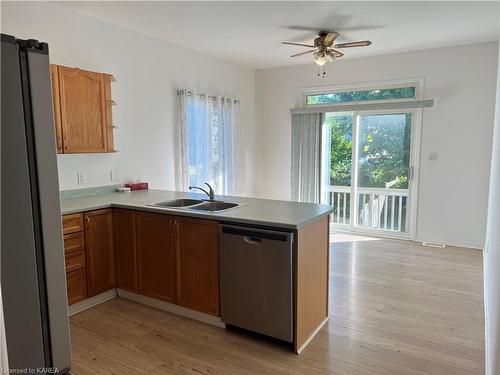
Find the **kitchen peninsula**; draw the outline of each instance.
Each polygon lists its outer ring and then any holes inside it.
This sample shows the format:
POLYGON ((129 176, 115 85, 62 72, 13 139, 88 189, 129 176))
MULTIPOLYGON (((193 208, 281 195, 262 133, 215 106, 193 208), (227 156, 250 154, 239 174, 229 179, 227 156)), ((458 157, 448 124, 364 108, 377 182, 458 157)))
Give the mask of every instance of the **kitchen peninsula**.
POLYGON ((116 295, 220 326, 230 324, 289 342, 296 353, 300 353, 328 319, 329 216, 333 209, 327 205, 226 196, 216 196, 214 200, 235 203, 236 207, 213 212, 196 209, 196 205, 189 207, 158 207, 157 203, 206 199, 203 195, 159 190, 149 190, 120 193, 105 188, 90 195, 63 192, 61 203, 65 244, 69 310, 77 312, 116 295), (236 301, 241 294, 246 300, 236 301), (280 314, 274 321, 272 314, 280 314), (249 301, 255 301, 250 305, 244 305, 249 301))

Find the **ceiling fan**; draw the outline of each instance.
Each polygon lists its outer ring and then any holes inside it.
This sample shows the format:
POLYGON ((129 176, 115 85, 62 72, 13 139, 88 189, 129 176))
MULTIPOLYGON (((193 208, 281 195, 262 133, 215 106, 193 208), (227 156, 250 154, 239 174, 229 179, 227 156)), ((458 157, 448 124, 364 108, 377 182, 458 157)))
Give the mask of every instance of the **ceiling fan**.
POLYGON ((318 31, 318 37, 314 38, 313 45, 309 44, 291 42, 283 41, 282 44, 293 45, 314 48, 309 50, 292 55, 290 57, 295 57, 315 52, 314 53, 313 58, 317 65, 322 66, 328 62, 341 57, 345 55, 337 49, 356 47, 370 46, 372 44, 370 40, 356 41, 336 44, 334 43, 340 33, 333 31, 318 31))

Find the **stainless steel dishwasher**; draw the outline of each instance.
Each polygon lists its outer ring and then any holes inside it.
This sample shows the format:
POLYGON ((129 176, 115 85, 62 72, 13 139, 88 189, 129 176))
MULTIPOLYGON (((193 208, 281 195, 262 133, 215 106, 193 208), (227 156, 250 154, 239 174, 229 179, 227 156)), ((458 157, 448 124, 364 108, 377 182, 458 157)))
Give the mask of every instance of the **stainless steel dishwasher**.
POLYGON ((293 342, 293 292, 292 269, 292 251, 293 233, 280 231, 258 229, 240 226, 221 224, 219 228, 220 234, 220 294, 221 318, 224 323, 290 342, 293 342))

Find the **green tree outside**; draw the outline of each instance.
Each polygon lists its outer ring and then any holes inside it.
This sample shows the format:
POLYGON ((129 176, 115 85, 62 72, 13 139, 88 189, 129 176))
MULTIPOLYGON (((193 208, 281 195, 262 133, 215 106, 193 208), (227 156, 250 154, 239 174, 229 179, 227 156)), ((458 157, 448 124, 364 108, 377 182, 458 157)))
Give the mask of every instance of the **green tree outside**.
MULTIPOLYGON (((360 118, 358 153, 359 157, 358 170, 358 182, 360 187, 370 187, 385 188, 387 183, 392 188, 408 189, 408 184, 411 132, 411 113, 401 114, 363 115, 360 118)), ((330 139, 330 185, 351 186, 352 164, 352 135, 353 119, 351 114, 326 115, 326 124, 328 128, 330 139)))

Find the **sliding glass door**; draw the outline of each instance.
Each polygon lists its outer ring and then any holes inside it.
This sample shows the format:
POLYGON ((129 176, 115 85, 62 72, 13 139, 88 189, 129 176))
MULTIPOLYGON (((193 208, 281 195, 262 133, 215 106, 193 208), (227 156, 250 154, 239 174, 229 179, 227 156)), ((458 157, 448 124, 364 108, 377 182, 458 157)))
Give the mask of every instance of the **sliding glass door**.
POLYGON ((331 205, 334 209, 332 217, 332 223, 347 228, 351 226, 351 199, 353 164, 353 142, 354 118, 353 113, 325 113, 324 138, 323 159, 325 163, 326 177, 323 181, 322 188, 323 192, 323 203, 331 205))
POLYGON ((328 140, 324 145, 323 155, 327 171, 323 183, 323 202, 333 206, 334 210, 332 222, 334 226, 355 231, 385 234, 404 237, 408 237, 410 205, 412 169, 412 132, 413 112, 396 111, 377 112, 326 113, 325 118, 325 128, 324 135, 328 140))
POLYGON ((359 113, 357 119, 357 145, 355 154, 356 162, 355 190, 356 208, 355 214, 356 218, 355 227, 360 228, 405 233, 407 232, 407 221, 409 189, 411 145, 411 133, 412 113, 391 113, 363 114, 359 113))

